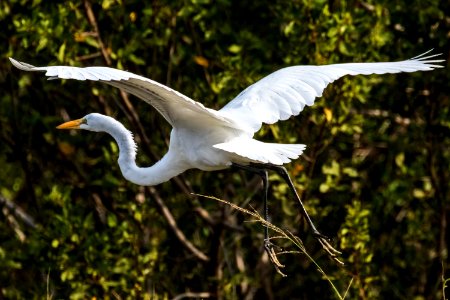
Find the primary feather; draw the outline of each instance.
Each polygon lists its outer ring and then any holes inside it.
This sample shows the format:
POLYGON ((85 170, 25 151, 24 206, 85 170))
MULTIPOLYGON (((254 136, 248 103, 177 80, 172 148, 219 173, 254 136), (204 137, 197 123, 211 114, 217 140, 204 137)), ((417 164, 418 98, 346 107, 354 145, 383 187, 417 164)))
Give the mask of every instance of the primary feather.
POLYGON ((220 110, 221 115, 235 118, 250 131, 255 132, 260 129, 263 123, 272 124, 280 120, 285 120, 300 113, 306 105, 311 106, 317 97, 321 96, 328 84, 346 75, 363 75, 423 71, 429 71, 443 66, 434 64, 444 61, 431 59, 441 54, 426 56, 431 50, 411 59, 397 62, 351 63, 314 66, 294 66, 281 69, 263 78, 247 88, 220 110))
POLYGON ((205 118, 222 122, 227 123, 227 120, 219 115, 214 110, 204 107, 204 105, 164 85, 150 79, 125 71, 107 67, 85 67, 85 68, 65 66, 56 66, 38 67, 9 58, 15 67, 25 71, 42 71, 51 79, 69 79, 99 81, 124 90, 129 93, 134 95, 151 105, 174 127, 180 126, 179 121, 184 120, 189 113, 200 119, 205 118))

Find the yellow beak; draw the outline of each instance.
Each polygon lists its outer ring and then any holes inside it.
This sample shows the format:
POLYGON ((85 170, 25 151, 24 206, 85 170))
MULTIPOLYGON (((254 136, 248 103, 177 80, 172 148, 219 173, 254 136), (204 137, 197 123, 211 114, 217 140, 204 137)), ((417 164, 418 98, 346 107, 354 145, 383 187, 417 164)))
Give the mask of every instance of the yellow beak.
POLYGON ((81 124, 83 124, 84 120, 82 119, 76 119, 78 120, 74 120, 66 122, 56 127, 58 129, 79 129, 81 124))

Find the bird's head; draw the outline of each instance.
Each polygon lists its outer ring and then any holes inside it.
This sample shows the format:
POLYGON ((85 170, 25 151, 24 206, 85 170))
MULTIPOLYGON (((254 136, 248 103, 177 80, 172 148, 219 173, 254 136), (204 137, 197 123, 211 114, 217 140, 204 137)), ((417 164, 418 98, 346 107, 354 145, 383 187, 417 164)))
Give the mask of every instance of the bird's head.
POLYGON ((105 131, 105 125, 115 121, 113 118, 97 113, 91 113, 79 119, 66 122, 56 127, 58 129, 82 129, 91 131, 100 132, 105 131))

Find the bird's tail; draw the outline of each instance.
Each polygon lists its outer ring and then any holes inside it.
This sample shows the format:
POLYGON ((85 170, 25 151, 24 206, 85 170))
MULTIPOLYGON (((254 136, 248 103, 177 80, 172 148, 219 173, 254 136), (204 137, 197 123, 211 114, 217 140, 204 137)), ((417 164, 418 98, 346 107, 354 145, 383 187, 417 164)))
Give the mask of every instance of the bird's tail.
POLYGON ((302 144, 289 144, 267 143, 261 142, 253 139, 237 138, 227 142, 214 145, 214 147, 231 153, 236 155, 237 162, 241 162, 268 163, 278 165, 288 163, 293 159, 297 159, 303 152, 306 146, 302 144))

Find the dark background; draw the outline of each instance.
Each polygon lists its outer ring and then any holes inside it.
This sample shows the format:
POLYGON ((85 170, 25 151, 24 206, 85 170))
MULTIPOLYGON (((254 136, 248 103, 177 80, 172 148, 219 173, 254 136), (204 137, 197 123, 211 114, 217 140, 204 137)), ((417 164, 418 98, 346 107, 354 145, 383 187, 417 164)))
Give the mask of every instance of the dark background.
MULTIPOLYGON (((186 1, 68 1, 24 1, 0 1, 0 185, 0 299, 26 299, 170 299, 178 296, 231 299, 336 299, 348 289, 346 299, 443 299, 443 279, 448 277, 450 150, 449 54, 450 12, 449 1, 297 1, 287 0, 265 1, 198 0, 186 1), (107 134, 59 131, 54 126, 94 111, 115 117, 134 132, 139 145, 138 164, 151 165, 165 153, 171 127, 147 103, 96 82, 47 81, 43 74, 22 72, 11 66, 8 56, 36 65, 109 66, 124 69, 159 81, 217 110, 250 84, 281 67, 290 65, 403 60, 433 48, 446 60, 444 69, 410 74, 347 77, 332 84, 314 106, 287 121, 264 127, 255 137, 264 141, 308 144, 303 157, 286 166, 315 223, 342 252, 343 268, 328 258, 313 237, 298 212, 285 183, 276 175, 271 173, 270 204, 272 223, 302 238, 310 258, 303 254, 279 255, 286 278, 278 275, 262 250, 263 227, 250 216, 214 200, 194 196, 189 193, 210 195, 261 212, 259 179, 246 173, 230 171, 213 172, 189 171, 174 179, 152 188, 139 187, 124 180, 117 165, 117 146, 107 134), (313 261, 321 267, 338 291, 321 275, 313 261), (169 225, 170 215, 176 223, 169 225)), ((279 241, 288 250, 298 250, 290 241, 279 241)))

